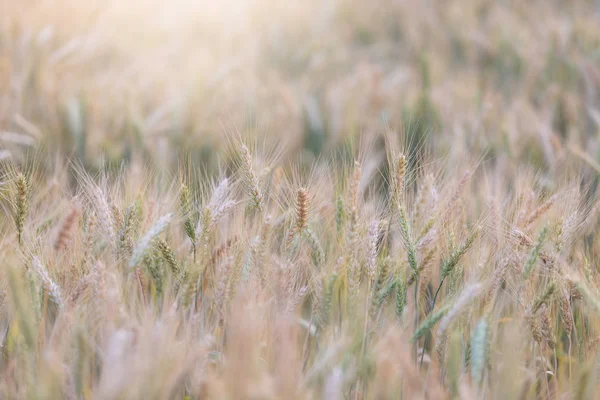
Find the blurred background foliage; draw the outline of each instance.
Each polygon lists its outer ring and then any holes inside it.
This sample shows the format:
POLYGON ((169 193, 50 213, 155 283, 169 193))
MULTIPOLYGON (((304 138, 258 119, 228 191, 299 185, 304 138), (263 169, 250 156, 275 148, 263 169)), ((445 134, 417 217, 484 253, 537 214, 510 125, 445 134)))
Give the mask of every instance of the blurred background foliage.
POLYGON ((257 136, 269 143, 282 142, 282 158, 309 166, 313 161, 348 151, 372 136, 405 130, 406 144, 413 152, 426 150, 440 158, 459 159, 467 154, 481 154, 493 164, 509 170, 525 163, 555 179, 571 168, 583 169, 585 179, 595 179, 600 161, 599 135, 600 117, 600 6, 595 1, 500 1, 478 0, 413 1, 385 0, 308 0, 300 2, 257 0, 230 0, 223 2, 178 0, 163 2, 156 0, 23 0, 3 2, 0 17, 0 158, 22 162, 32 154, 57 154, 80 161, 87 169, 120 168, 137 159, 158 169, 178 167, 183 157, 208 170, 222 168, 218 161, 232 133, 257 136))

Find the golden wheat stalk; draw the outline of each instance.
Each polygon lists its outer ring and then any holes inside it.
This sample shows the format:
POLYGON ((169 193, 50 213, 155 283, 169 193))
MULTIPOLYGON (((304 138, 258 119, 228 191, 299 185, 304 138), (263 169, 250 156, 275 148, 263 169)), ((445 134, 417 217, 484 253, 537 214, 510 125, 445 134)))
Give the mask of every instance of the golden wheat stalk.
POLYGON ((292 242, 297 235, 303 232, 306 227, 307 223, 308 215, 308 191, 304 188, 299 188, 297 192, 295 207, 295 217, 294 224, 291 229, 286 240, 286 248, 290 248, 292 242))

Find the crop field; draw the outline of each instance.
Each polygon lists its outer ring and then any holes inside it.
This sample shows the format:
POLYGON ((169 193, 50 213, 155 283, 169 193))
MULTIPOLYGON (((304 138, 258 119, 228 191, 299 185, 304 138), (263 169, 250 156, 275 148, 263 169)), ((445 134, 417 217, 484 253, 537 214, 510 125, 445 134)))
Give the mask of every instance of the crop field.
POLYGON ((596 399, 600 387, 600 1, 422 0, 223 0, 0 0, 0 399, 331 399, 335 400, 390 399, 596 399))

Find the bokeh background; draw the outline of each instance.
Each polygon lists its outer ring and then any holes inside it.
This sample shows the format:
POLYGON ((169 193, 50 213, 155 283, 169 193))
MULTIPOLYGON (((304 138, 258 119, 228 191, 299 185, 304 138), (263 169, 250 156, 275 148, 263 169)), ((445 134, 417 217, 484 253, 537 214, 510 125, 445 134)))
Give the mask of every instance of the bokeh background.
POLYGON ((80 160, 90 171, 138 160, 158 168, 175 167, 183 155, 208 168, 216 167, 229 133, 249 134, 285 144, 282 156, 306 164, 388 131, 403 131, 411 146, 431 148, 436 157, 461 159, 466 153, 480 155, 513 169, 524 162, 557 178, 566 165, 585 170, 599 169, 598 135, 600 120, 600 6, 597 1, 488 1, 317 0, 293 1, 247 0, 208 1, 176 0, 3 0, 0 15, 0 158, 20 161, 34 153, 56 154, 80 160))

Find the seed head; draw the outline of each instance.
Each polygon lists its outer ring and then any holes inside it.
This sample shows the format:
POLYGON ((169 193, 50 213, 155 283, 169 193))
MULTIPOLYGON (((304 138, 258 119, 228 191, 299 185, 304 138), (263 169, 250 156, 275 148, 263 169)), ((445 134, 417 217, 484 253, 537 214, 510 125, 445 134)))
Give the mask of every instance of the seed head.
POLYGON ((67 216, 63 222, 61 227, 57 235, 54 245, 54 249, 58 251, 59 250, 64 249, 71 238, 74 225, 75 225, 80 213, 79 206, 73 206, 67 216))
POLYGON ((397 158, 395 163, 394 184, 394 191, 395 201, 399 204, 401 203, 404 192, 405 181, 406 169, 406 158, 403 154, 399 154, 397 158))
POLYGON ((22 237, 24 225, 28 209, 28 193, 29 187, 27 177, 19 172, 16 177, 15 182, 15 198, 13 204, 13 216, 17 232, 18 242, 20 245, 22 242, 22 237))

